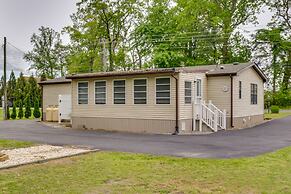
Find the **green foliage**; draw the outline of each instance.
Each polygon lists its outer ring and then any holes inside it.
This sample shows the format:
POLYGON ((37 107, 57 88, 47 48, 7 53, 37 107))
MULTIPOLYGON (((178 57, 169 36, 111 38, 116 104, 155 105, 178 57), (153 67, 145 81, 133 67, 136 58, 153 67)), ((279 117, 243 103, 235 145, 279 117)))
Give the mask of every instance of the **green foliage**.
POLYGON ((281 91, 282 92, 278 92, 273 95, 273 104, 276 105, 280 106, 281 107, 286 107, 291 106, 291 91, 288 92, 288 93, 281 91))
POLYGON ((111 71, 115 69, 123 68, 129 64, 134 64, 134 61, 124 63, 130 59, 127 52, 127 56, 121 57, 122 49, 127 51, 127 48, 131 47, 130 52, 134 49, 131 44, 131 29, 137 25, 138 18, 141 14, 142 1, 134 0, 105 1, 99 0, 92 1, 88 0, 84 0, 79 3, 77 12, 71 16, 73 25, 65 28, 66 32, 68 32, 71 38, 72 42, 69 56, 67 57, 68 69, 70 73, 77 72, 107 71, 111 71))
POLYGON ((9 121, 10 118, 10 110, 8 105, 6 111, 6 116, 9 121))
POLYGON ((34 102, 40 100, 40 89, 38 85, 36 80, 32 74, 29 78, 25 88, 26 97, 28 98, 30 105, 30 107, 33 107, 34 106, 34 102))
POLYGON ((280 111, 279 106, 276 106, 275 105, 271 106, 270 110, 271 108, 271 113, 279 113, 279 109, 280 111))
POLYGON ((39 107, 39 103, 40 102, 36 101, 34 103, 34 109, 33 114, 35 118, 40 118, 41 115, 39 107))
POLYGON ((12 119, 16 119, 17 115, 16 106, 14 103, 11 116, 12 119))
POLYGON ((39 34, 33 34, 31 38, 31 42, 34 48, 23 57, 28 61, 33 63, 30 68, 36 70, 37 75, 45 74, 49 78, 54 78, 60 73, 62 76, 64 73, 64 60, 66 53, 66 48, 62 44, 61 38, 59 33, 50 28, 41 26, 39 29, 39 34))
POLYGON ((16 89, 15 94, 17 107, 18 106, 22 103, 23 104, 24 104, 25 96, 26 98, 26 93, 25 89, 26 85, 27 84, 23 74, 22 71, 17 79, 16 85, 16 89))
POLYGON ((27 119, 31 117, 31 108, 29 98, 26 98, 25 103, 25 112, 24 115, 26 119, 27 117, 27 119))
POLYGON ((11 71, 10 77, 8 82, 7 83, 7 97, 8 101, 10 101, 13 105, 14 103, 14 101, 16 97, 15 95, 17 94, 15 94, 16 90, 16 79, 13 71, 11 71))
POLYGON ((20 119, 22 119, 24 115, 23 114, 23 103, 21 102, 19 106, 18 117, 20 119))

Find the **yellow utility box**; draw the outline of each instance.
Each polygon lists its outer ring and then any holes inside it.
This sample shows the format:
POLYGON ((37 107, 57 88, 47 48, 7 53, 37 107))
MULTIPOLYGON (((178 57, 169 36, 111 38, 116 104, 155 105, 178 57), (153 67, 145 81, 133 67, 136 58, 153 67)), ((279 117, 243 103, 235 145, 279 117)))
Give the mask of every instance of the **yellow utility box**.
POLYGON ((58 122, 59 116, 59 109, 57 107, 53 107, 55 108, 52 108, 52 121, 54 122, 58 122))
POLYGON ((53 117, 52 112, 53 114, 52 109, 52 107, 48 107, 47 109, 46 107, 46 121, 50 122, 53 121, 53 117))

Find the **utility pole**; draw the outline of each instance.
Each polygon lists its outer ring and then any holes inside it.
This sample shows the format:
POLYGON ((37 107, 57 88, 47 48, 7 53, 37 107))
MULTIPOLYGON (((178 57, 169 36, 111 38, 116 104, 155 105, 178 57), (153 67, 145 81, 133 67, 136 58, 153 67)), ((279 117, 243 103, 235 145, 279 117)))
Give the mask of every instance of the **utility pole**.
POLYGON ((6 79, 6 53, 7 41, 5 36, 4 39, 4 66, 3 71, 4 69, 4 74, 3 79, 4 77, 3 83, 4 95, 3 114, 4 112, 3 116, 4 120, 7 120, 7 94, 6 79))

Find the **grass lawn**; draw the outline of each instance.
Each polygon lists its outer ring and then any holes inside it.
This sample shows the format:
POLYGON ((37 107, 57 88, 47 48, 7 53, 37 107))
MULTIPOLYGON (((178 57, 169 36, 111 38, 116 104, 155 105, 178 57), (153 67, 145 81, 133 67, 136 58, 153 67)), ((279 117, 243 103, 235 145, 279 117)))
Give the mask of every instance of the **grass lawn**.
POLYGON ((290 111, 286 112, 272 113, 274 114, 270 113, 265 113, 264 115, 265 119, 276 119, 283 118, 289 116, 291 116, 291 110, 290 112, 288 112, 290 111))
POLYGON ((0 140, 0 150, 3 149, 21 148, 25 147, 29 147, 35 144, 32 143, 30 142, 25 142, 13 140, 0 140))
POLYGON ((155 156, 140 154, 101 152, 76 157, 53 161, 43 164, 31 165, 9 170, 0 171, 0 193, 291 193, 291 147, 271 153, 251 158, 229 159, 193 159, 155 156))

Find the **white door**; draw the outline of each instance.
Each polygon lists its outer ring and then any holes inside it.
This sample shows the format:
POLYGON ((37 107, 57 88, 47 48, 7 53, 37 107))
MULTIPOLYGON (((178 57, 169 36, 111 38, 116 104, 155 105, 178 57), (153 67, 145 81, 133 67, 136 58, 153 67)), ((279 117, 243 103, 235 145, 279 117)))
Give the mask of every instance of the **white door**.
POLYGON ((64 120, 71 120, 71 105, 72 107, 71 100, 71 95, 59 95, 59 123, 64 120))

